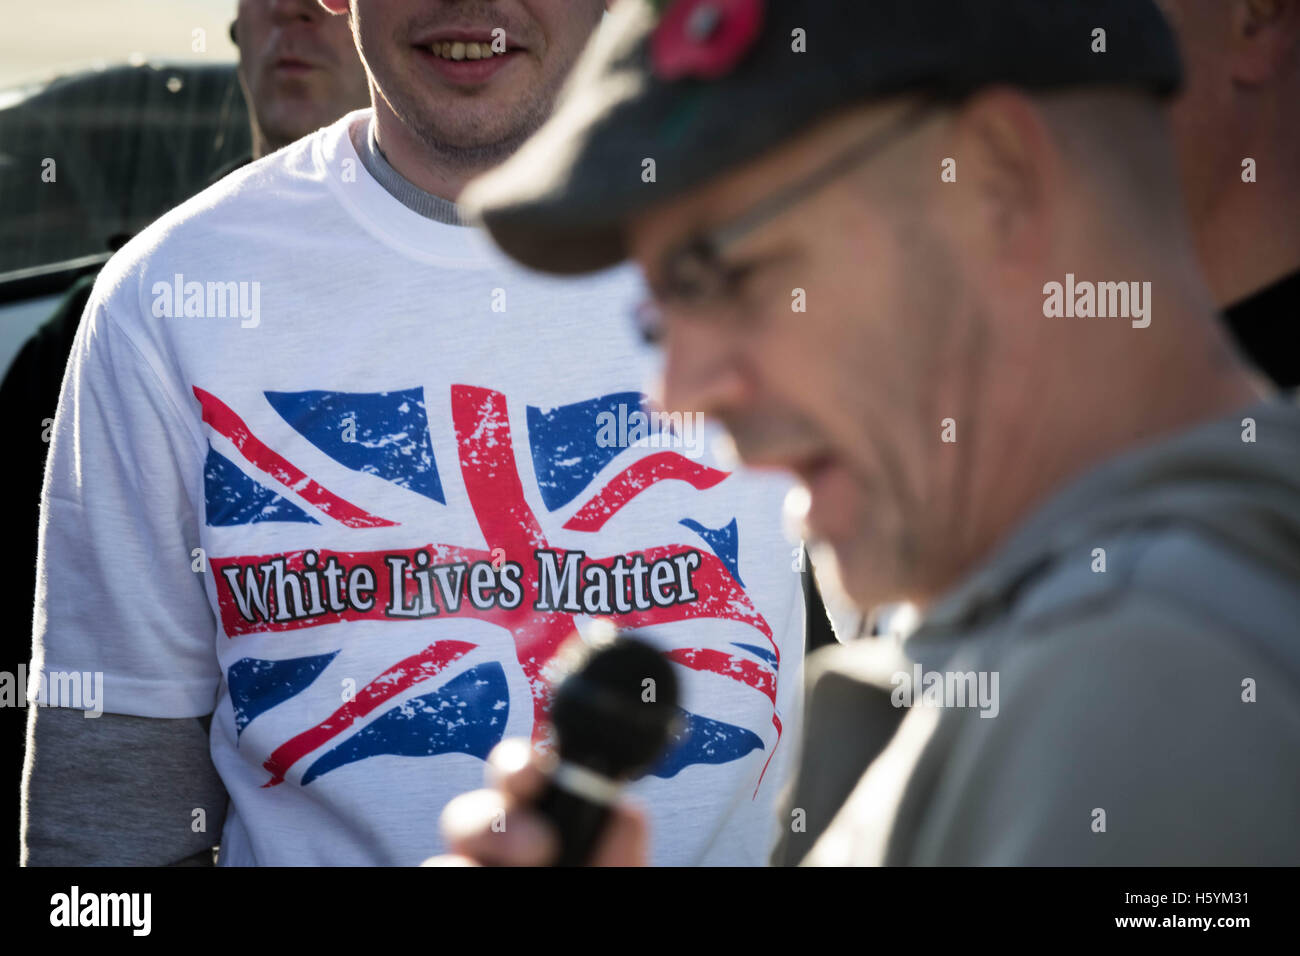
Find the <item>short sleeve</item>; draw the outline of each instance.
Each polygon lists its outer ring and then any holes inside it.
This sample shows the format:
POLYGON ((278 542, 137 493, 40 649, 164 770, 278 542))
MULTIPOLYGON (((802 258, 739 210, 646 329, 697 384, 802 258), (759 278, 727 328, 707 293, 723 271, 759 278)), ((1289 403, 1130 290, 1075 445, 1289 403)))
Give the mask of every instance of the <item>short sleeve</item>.
POLYGON ((151 361, 109 312, 97 284, 76 336, 62 386, 42 490, 33 639, 32 691, 39 702, 139 716, 190 717, 212 713, 220 680, 214 647, 216 626, 201 574, 193 570, 193 551, 200 546, 193 476, 201 475, 201 431, 186 419, 180 397, 167 387, 151 361))

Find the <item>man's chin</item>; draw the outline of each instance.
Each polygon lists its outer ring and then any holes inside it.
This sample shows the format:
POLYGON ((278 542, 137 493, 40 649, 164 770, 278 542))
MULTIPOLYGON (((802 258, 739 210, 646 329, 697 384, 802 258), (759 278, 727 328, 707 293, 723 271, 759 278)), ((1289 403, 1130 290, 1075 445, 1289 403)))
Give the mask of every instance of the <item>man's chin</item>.
POLYGON ((286 142, 292 142, 332 122, 341 115, 337 102, 315 95, 278 96, 270 107, 258 109, 259 125, 268 136, 286 142))
POLYGON ((845 553, 830 543, 822 540, 809 539, 806 543, 809 558, 816 573, 816 581, 823 600, 828 608, 846 613, 851 611, 864 612, 870 609, 865 603, 865 596, 860 587, 855 587, 852 576, 853 559, 851 553, 845 553))
POLYGON ((518 140, 520 144, 530 136, 545 118, 544 112, 531 122, 530 117, 541 109, 526 94, 522 97, 508 90, 482 90, 475 96, 420 88, 404 98, 389 98, 406 125, 418 132, 422 139, 440 148, 455 150, 473 150, 487 148, 498 142, 518 140))
POLYGON ((852 609, 863 615, 868 614, 878 605, 906 600, 898 581, 891 580, 878 556, 874 556, 865 549, 861 541, 845 539, 835 541, 809 540, 807 544, 810 559, 816 571, 817 583, 827 608, 852 609))

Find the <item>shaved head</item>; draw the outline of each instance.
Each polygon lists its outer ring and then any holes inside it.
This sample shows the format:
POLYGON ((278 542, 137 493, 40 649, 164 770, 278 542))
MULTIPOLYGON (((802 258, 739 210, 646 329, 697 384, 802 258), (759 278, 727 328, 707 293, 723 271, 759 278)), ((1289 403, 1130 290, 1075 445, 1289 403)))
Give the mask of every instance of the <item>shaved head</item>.
POLYGON ((1177 33, 1186 71, 1185 89, 1172 112, 1182 185, 1203 266, 1221 306, 1237 301, 1300 266, 1300 218, 1293 213, 1300 204, 1300 182, 1293 172, 1300 167, 1300 126, 1294 113, 1300 98, 1300 0, 1159 0, 1177 33))

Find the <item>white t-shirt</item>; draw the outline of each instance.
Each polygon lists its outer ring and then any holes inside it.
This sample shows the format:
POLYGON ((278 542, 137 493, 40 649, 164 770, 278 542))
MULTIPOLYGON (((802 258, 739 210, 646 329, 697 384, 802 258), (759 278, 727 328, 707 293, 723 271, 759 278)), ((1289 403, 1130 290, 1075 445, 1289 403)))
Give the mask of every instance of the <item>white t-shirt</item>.
POLYGON ((562 639, 601 616, 648 629, 675 663, 692 734, 631 790, 650 812, 654 864, 764 864, 778 832, 775 801, 791 770, 802 702, 803 602, 791 548, 778 522, 786 478, 729 471, 712 456, 713 425, 646 419, 641 399, 656 357, 637 340, 626 317, 642 288, 630 267, 572 281, 542 276, 512 266, 477 229, 440 224, 409 211, 366 173, 347 130, 369 119, 364 110, 237 172, 157 221, 122 250, 101 273, 76 339, 58 410, 44 488, 36 627, 38 672, 102 672, 105 711, 173 719, 214 713, 210 753, 232 799, 220 844, 222 864, 415 864, 443 849, 437 819, 449 798, 483 784, 483 756, 504 736, 531 736, 545 746, 546 663, 562 639))

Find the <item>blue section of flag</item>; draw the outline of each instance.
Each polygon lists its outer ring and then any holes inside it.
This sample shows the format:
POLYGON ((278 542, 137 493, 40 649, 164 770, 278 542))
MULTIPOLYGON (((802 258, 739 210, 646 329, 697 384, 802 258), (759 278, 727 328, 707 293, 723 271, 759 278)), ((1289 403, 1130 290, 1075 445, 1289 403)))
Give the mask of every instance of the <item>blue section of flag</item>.
POLYGON ((692 519, 680 519, 680 524, 696 532, 705 541, 716 556, 721 560, 738 584, 745 586, 739 574, 738 561, 738 526, 735 518, 726 526, 716 529, 711 529, 692 519))
POLYGON ((430 439, 423 387, 391 392, 360 393, 318 391, 284 392, 265 392, 266 399, 284 419, 325 454, 352 470, 380 477, 445 505, 445 499, 430 439))
POLYGON ((294 503, 252 480, 232 462, 209 446, 204 468, 205 506, 207 526, 230 526, 272 521, 319 524, 294 503))
POLYGON ((613 415, 615 423, 626 422, 627 416, 637 411, 648 413, 646 396, 637 392, 618 392, 546 410, 533 406, 527 406, 528 435, 536 474, 543 503, 551 512, 571 501, 626 447, 617 442, 619 429, 612 430, 617 441, 602 445, 600 439, 603 414, 613 415))
POLYGON ((739 647, 774 665, 778 662, 776 654, 769 650, 755 645, 736 642, 732 642, 734 646, 739 647))
POLYGON ((234 711, 237 735, 257 716, 296 695, 308 687, 340 651, 279 661, 253 658, 244 658, 231 665, 227 673, 227 682, 234 711))
POLYGON ((509 711, 509 692, 502 666, 495 661, 475 667, 458 676, 436 691, 401 703, 316 760, 303 777, 302 786, 332 770, 353 762, 379 755, 428 756, 445 753, 464 753, 485 759, 490 750, 502 739, 509 711))
POLYGON ((751 751, 764 749, 761 739, 751 731, 736 725, 708 718, 683 710, 686 726, 674 735, 671 748, 662 760, 647 773, 663 778, 671 778, 687 766, 694 764, 721 764, 741 758, 751 751))

